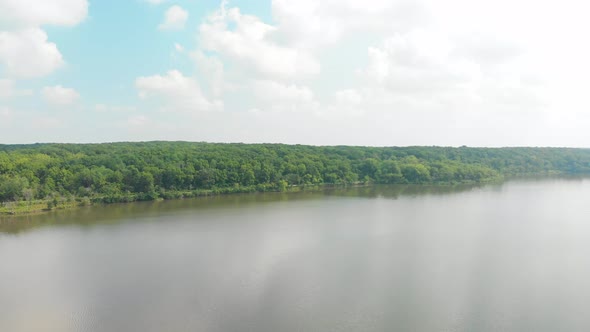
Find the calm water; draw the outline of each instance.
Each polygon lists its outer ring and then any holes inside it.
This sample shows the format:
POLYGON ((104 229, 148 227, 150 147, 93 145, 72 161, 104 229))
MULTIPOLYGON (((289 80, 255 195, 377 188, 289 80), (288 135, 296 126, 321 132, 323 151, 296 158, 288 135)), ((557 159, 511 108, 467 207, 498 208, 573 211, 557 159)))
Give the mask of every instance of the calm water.
POLYGON ((549 179, 512 182, 475 188, 374 187, 311 193, 242 195, 204 199, 106 206, 0 221, 0 331, 84 331, 434 331, 590 331, 590 179, 549 179))

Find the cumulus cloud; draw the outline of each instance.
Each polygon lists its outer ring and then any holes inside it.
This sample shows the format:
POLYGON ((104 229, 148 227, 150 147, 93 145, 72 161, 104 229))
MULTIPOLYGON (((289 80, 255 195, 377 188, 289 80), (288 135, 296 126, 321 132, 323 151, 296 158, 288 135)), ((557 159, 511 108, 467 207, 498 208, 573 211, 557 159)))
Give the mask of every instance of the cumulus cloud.
POLYGON ((353 33, 363 32, 367 33, 376 32, 383 34, 406 31, 425 21, 428 15, 426 8, 420 0, 371 0, 359 1, 325 0, 321 1, 309 0, 292 1, 288 0, 272 0, 273 16, 278 23, 278 27, 282 36, 296 43, 316 46, 326 44, 333 44, 353 33))
POLYGON ((442 35, 435 33, 426 33, 420 32, 402 36, 398 35, 387 39, 380 45, 376 47, 368 47, 368 54, 369 62, 364 72, 372 82, 382 87, 389 88, 392 92, 408 94, 435 94, 459 88, 464 89, 466 85, 473 84, 481 77, 481 70, 480 65, 467 58, 458 58, 451 55, 454 48, 453 44, 442 35))
POLYGON ((526 59, 509 47, 499 48, 494 53, 479 46, 475 47, 469 43, 464 43, 439 32, 419 30, 385 39, 380 45, 368 48, 368 65, 360 71, 364 83, 365 93, 370 93, 372 98, 388 101, 403 99, 411 105, 423 106, 427 103, 440 107, 444 104, 451 104, 459 108, 469 108, 473 113, 494 107, 497 112, 518 107, 532 109, 537 109, 547 103, 544 93, 544 87, 539 78, 537 71, 527 68, 526 59))
MULTIPOLYGON (((120 115, 120 137, 125 138, 127 126, 133 126, 150 140, 156 131, 161 138, 176 139, 327 144, 406 145, 422 144, 463 145, 590 145, 585 129, 590 126, 590 103, 586 98, 590 74, 590 48, 584 42, 589 26, 585 16, 589 5, 577 0, 564 0, 559 4, 545 1, 421 0, 272 0, 271 21, 227 6, 225 0, 220 8, 204 18, 197 32, 197 49, 189 49, 187 44, 169 45, 173 58, 183 52, 190 56, 196 67, 195 73, 175 71, 136 78, 136 90, 144 103, 140 109, 150 112, 150 108, 186 112, 177 114, 153 112, 145 115, 120 115), (229 112, 201 112, 223 109, 229 112)), ((86 17, 84 1, 66 0, 46 0, 36 8, 31 0, 0 0, 0 70, 5 80, 0 82, 0 98, 9 98, 22 93, 14 79, 39 77, 51 73, 64 64, 61 54, 41 28, 46 24, 70 26, 80 22, 86 17), (39 9, 47 4, 58 5, 59 10, 39 9), (31 13, 21 11, 31 6, 31 13)), ((103 105, 94 109, 102 112, 122 110, 114 106, 103 105)), ((143 0, 156 5, 165 0, 143 0)), ((3 133, 8 138, 19 134, 16 130, 9 134, 3 133)), ((170 23, 170 27, 179 28, 183 24, 170 23)), ((13 119, 21 118, 20 110, 13 119)))
POLYGON ((3 64, 8 76, 16 78, 32 78, 44 76, 52 72, 64 64, 62 56, 54 43, 48 42, 47 35, 43 30, 36 28, 31 28, 12 32, 0 32, 0 63, 3 64))
POLYGON ((269 77, 278 78, 302 77, 318 74, 320 70, 320 64, 308 49, 279 44, 274 37, 277 28, 261 21, 258 17, 242 14, 238 8, 225 9, 225 2, 220 9, 209 16, 199 29, 199 37, 201 45, 205 50, 217 52, 223 58, 239 63, 245 68, 252 68, 255 73, 269 77))
POLYGON ((184 29, 186 22, 188 19, 189 13, 181 7, 177 5, 173 5, 165 13, 164 22, 159 25, 157 29, 164 30, 180 30, 184 29))
MULTIPOLYGON (((522 17, 529 17, 530 3, 513 6, 506 0, 502 0, 503 6, 488 4, 482 7, 480 1, 453 0, 445 4, 432 0, 383 0, 349 1, 328 0, 319 2, 310 0, 296 1, 274 0, 272 6, 274 19, 277 23, 276 34, 293 45, 307 45, 317 53, 322 47, 338 45, 338 49, 342 52, 361 47, 362 41, 357 37, 365 35, 367 65, 357 71, 356 92, 365 95, 362 99, 366 102, 369 95, 373 98, 381 98, 384 109, 392 110, 385 103, 404 99, 411 104, 424 104, 424 99, 431 103, 449 101, 458 104, 472 105, 475 100, 484 103, 501 103, 500 99, 536 106, 543 101, 539 100, 539 84, 528 84, 533 81, 539 81, 537 73, 542 67, 532 65, 531 57, 527 57, 522 40, 530 43, 530 35, 523 35, 523 30, 531 30, 532 26, 522 29, 522 17), (503 16, 506 7, 514 8, 518 13, 509 12, 508 26, 498 24, 497 18, 503 16)), ((538 7, 545 14, 549 14, 547 6, 543 5, 538 7)), ((351 70, 347 61, 340 70, 351 70)), ((341 104, 342 94, 335 99, 341 104)), ((330 53, 333 59, 339 53, 330 53)))
MULTIPOLYGON (((250 114, 274 129, 281 119, 269 115, 268 111, 289 110, 298 115, 297 121, 316 124, 338 143, 367 144, 463 144, 466 137, 475 144, 486 145, 505 144, 509 141, 522 142, 541 137, 544 130, 524 136, 516 132, 517 127, 547 125, 548 95, 556 96, 555 92, 547 94, 547 77, 539 59, 547 58, 546 46, 533 43, 534 29, 528 26, 529 34, 521 30, 522 17, 529 17, 526 10, 510 17, 520 17, 520 22, 510 19, 510 29, 496 22, 475 4, 462 0, 452 0, 452 6, 431 0, 406 1, 402 0, 334 1, 299 1, 273 0, 272 5, 273 24, 264 23, 259 18, 243 14, 237 9, 220 9, 201 26, 199 36, 203 49, 218 55, 226 65, 226 85, 240 82, 254 100, 247 106, 250 114), (288 65, 274 66, 274 47, 308 55, 316 64, 314 75, 288 74, 273 68, 295 68, 288 65), (504 140, 489 141, 504 129, 516 131, 504 140), (357 141, 347 139, 349 129, 363 134, 357 141), (236 80, 243 72, 251 79, 236 80), (402 118, 405 127, 394 126, 402 118)), ((295 129, 288 141, 297 142, 295 129)), ((320 137, 314 137, 318 142, 330 143, 320 137)), ((308 143, 315 143, 311 136, 305 136, 308 143)), ((505 8, 516 8, 502 0, 505 8)), ((290 135, 285 131, 276 137, 286 137, 290 135)), ((519 10, 528 6, 517 5, 519 10)))
POLYGON ((39 27, 43 25, 74 26, 84 20, 88 11, 88 2, 84 0, 48 0, 44 1, 26 0, 0 0, 0 64, 4 67, 6 75, 15 78, 32 78, 41 77, 49 74, 64 64, 63 58, 56 44, 49 42, 46 32, 39 27))
POLYGON ((70 88, 66 88, 60 85, 49 87, 45 87, 41 90, 41 94, 44 100, 48 103, 57 106, 66 106, 74 104, 80 97, 79 93, 75 90, 70 88))
POLYGON ((140 98, 144 99, 153 97, 161 99, 165 104, 162 110, 169 111, 174 111, 195 112, 221 110, 224 104, 218 100, 209 101, 204 95, 197 81, 193 78, 184 76, 179 70, 172 70, 163 75, 157 75, 137 78, 135 84, 139 94, 140 98))
POLYGON ((87 0, 45 0, 41 1, 35 0, 0 0, 0 29, 23 28, 37 27, 44 25, 73 26, 78 24, 86 18, 88 10, 88 4, 87 0))

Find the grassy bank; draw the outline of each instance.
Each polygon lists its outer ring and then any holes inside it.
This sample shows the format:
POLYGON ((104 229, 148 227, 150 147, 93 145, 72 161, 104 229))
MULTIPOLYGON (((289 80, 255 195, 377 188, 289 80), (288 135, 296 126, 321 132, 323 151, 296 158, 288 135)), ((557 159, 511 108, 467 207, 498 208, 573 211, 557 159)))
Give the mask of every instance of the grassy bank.
MULTIPOLYGON (((73 209, 79 207, 148 201, 184 199, 191 198, 226 195, 250 193, 277 192, 294 192, 324 190, 335 188, 360 187, 368 187, 374 184, 369 182, 366 183, 358 182, 349 184, 294 185, 281 188, 277 188, 274 186, 255 186, 224 188, 205 190, 166 191, 158 194, 137 194, 129 193, 125 195, 109 196, 83 197, 54 197, 50 199, 23 201, 16 201, 0 203, 0 216, 29 215, 44 213, 56 210, 62 210, 73 209)), ((478 182, 470 181, 465 181, 458 183, 451 183, 421 184, 432 186, 451 187, 464 185, 502 182, 503 177, 496 177, 483 180, 478 182)))
MULTIPOLYGON (((343 185, 328 185, 311 185, 291 186, 278 190, 273 186, 255 186, 224 188, 204 190, 166 191, 159 193, 130 193, 111 196, 79 197, 55 197, 48 199, 24 201, 13 201, 0 203, 0 216, 25 215, 36 214, 58 210, 64 210, 84 206, 102 205, 118 203, 128 203, 144 201, 166 200, 191 198, 224 195, 250 193, 273 192, 293 192, 324 189, 332 187, 347 187, 343 185)), ((357 183, 350 186, 363 186, 369 184, 357 183)))

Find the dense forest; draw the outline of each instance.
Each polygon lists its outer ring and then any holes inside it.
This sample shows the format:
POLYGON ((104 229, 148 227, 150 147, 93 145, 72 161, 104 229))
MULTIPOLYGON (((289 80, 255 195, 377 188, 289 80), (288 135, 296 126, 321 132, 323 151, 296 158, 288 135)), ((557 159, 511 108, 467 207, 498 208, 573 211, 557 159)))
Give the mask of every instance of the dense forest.
POLYGON ((89 203, 100 202, 104 203, 188 197, 209 194, 262 191, 284 191, 290 188, 332 184, 337 185, 366 183, 396 184, 455 183, 480 183, 514 175, 590 173, 590 149, 542 148, 393 147, 312 146, 271 144, 229 144, 174 142, 146 142, 142 143, 1 145, 0 146, 0 202, 20 202, 43 201, 49 209, 65 202, 89 203))

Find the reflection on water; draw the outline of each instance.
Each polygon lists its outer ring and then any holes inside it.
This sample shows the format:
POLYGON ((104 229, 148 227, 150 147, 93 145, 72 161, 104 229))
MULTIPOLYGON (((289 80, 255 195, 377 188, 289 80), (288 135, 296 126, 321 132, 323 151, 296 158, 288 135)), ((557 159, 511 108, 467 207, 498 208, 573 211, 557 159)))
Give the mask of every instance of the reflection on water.
POLYGON ((119 223, 128 216, 133 216, 133 218, 156 216, 168 213, 179 213, 194 210, 228 208, 237 208, 252 204, 319 199, 326 196, 357 197, 372 198, 381 197, 395 199, 401 196, 438 195, 471 190, 482 186, 470 185, 441 186, 401 185, 377 185, 364 187, 332 188, 286 193, 266 193, 226 195, 164 201, 146 202, 140 202, 125 204, 116 204, 88 207, 83 207, 71 210, 58 210, 36 215, 8 216, 0 216, 0 233, 17 233, 41 226, 74 224, 90 226, 100 224, 119 223))
POLYGON ((590 326, 585 310, 590 304, 590 263, 586 257, 590 247, 589 205, 590 181, 584 179, 519 180, 501 185, 462 188, 401 186, 368 187, 288 194, 261 194, 95 207, 3 221, 0 236, 0 331, 402 331, 586 331, 590 326))

